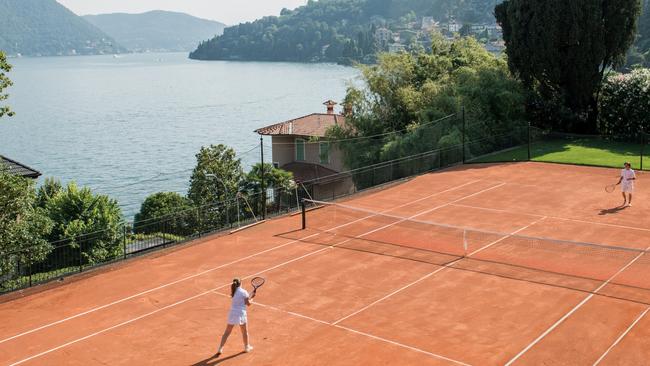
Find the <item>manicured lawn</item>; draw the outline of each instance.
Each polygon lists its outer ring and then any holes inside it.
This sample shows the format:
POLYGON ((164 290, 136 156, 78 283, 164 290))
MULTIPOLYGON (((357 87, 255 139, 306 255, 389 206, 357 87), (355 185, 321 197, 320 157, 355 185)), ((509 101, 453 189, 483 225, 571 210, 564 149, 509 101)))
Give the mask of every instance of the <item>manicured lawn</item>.
MULTIPOLYGON (((641 164, 641 144, 611 141, 601 139, 584 138, 580 139, 561 139, 547 140, 536 142, 531 145, 531 161, 565 163, 580 165, 591 165, 609 167, 622 167, 624 162, 628 161, 632 164, 634 169, 639 169, 641 164)), ((519 147, 479 158, 470 162, 490 162, 527 161, 527 145, 519 147)), ((643 170, 650 170, 650 158, 645 156, 643 170)), ((650 146, 646 146, 644 154, 650 154, 650 146)))

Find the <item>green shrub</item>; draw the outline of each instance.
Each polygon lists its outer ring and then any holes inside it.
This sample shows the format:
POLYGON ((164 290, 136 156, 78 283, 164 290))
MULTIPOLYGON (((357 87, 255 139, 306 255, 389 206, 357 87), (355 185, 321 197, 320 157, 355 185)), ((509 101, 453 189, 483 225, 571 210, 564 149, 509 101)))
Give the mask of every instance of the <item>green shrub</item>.
POLYGON ((151 233, 162 232, 180 235, 187 235, 189 228, 188 211, 192 206, 191 201, 187 198, 175 192, 161 192, 148 196, 142 204, 139 213, 135 215, 134 222, 134 231, 137 233, 151 233))
POLYGON ((623 137, 630 140, 638 140, 641 131, 650 132, 650 98, 650 69, 636 69, 628 74, 614 74, 607 79, 603 86, 599 102, 600 113, 599 122, 599 130, 601 134, 623 137))

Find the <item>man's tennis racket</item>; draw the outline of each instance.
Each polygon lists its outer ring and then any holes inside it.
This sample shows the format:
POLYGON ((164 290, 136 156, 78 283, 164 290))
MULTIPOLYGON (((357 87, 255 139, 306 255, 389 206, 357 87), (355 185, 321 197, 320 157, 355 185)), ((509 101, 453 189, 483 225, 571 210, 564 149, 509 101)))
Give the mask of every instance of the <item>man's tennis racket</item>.
POLYGON ((614 192, 615 188, 616 188, 616 184, 611 184, 613 185, 609 185, 605 187, 605 191, 608 193, 610 193, 614 192))
POLYGON ((265 279, 261 277, 254 277, 251 281, 251 283, 254 289, 253 292, 252 297, 254 297, 258 288, 262 286, 265 282, 265 279))

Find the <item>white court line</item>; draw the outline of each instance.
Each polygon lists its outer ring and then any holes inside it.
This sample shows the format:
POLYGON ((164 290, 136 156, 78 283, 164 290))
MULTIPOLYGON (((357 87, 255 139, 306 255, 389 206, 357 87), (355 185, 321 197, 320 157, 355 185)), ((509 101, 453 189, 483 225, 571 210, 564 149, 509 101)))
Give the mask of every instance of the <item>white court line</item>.
MULTIPOLYGON (((380 302, 381 302, 427 279, 433 276, 439 272, 447 268, 452 268, 453 265, 464 258, 461 257, 443 266, 413 282, 377 300, 354 312, 332 323, 334 325, 336 325, 343 321, 364 311, 380 302)), ((465 256, 469 257, 478 253, 528 228, 543 220, 545 218, 541 218, 507 235, 506 235, 499 239, 494 241, 487 245, 465 256)))
MULTIPOLYGON (((131 319, 101 330, 58 346, 21 360, 11 364, 10 366, 19 365, 31 360, 58 350, 101 334, 117 328, 134 322, 162 311, 182 304, 189 301, 200 297, 230 285, 231 284, 225 284, 192 296, 172 304, 170 304, 147 313, 131 319)), ((314 251, 280 264, 273 267, 274 268, 297 261, 305 257, 310 256, 329 249, 329 247, 314 251)))
POLYGON ((339 325, 335 325, 335 327, 368 337, 388 343, 405 348, 431 356, 440 359, 455 363, 460 365, 467 366, 472 366, 468 364, 457 360, 456 360, 440 355, 436 354, 414 347, 403 344, 390 340, 370 334, 339 325))
MULTIPOLYGON (((646 228, 630 226, 590 221, 577 219, 560 217, 552 216, 544 216, 550 219, 555 219, 565 221, 569 221, 582 223, 595 225, 612 227, 649 232, 650 232, 650 229, 646 228)), ((544 215, 537 215, 539 214, 525 213, 512 211, 499 209, 489 208, 474 206, 462 204, 451 204, 454 206, 477 209, 489 211, 506 213, 519 215, 530 216, 535 216, 540 217, 544 215)))
POLYGON ((593 365, 594 366, 598 365, 609 353, 613 348, 617 346, 620 342, 632 329, 648 312, 650 309, 650 307, 643 311, 640 315, 620 336, 601 356, 593 365))
MULTIPOLYGON (((113 329, 126 325, 143 318, 157 313, 161 311, 183 303, 192 299, 194 299, 213 291, 229 285, 227 284, 191 297, 187 299, 171 304, 135 318, 110 327, 67 343, 14 363, 10 366, 18 365, 30 360, 58 350, 67 346, 106 332, 113 329)), ((447 190, 436 193, 402 205, 391 208, 390 210, 401 207, 404 207, 436 195, 442 194, 477 182, 480 180, 476 180, 447 190)), ((279 267, 303 258, 323 251, 332 248, 330 247, 326 247, 315 251, 272 267, 268 269, 246 277, 247 278, 279 267)), ((371 217, 372 215, 367 216, 327 230, 328 231, 334 230, 371 217)), ((304 241, 304 240, 314 236, 320 235, 322 233, 316 233, 301 239, 286 243, 282 246, 288 245, 295 242, 304 241)), ((395 223, 384 226, 384 228, 392 225, 395 223)), ((488 190, 488 189, 481 191, 482 192, 488 190)))
MULTIPOLYGON (((189 280, 211 272, 255 257, 290 245, 312 237, 318 235, 318 233, 301 239, 293 240, 257 253, 241 258, 180 279, 144 291, 88 310, 48 324, 15 335, 4 339, 0 340, 0 344, 48 328, 77 318, 118 304, 149 293, 189 280)), ((389 211, 397 208, 401 208, 427 199, 445 193, 479 182, 481 180, 475 180, 464 184, 423 197, 418 199, 389 209, 381 212, 389 211)), ((365 219, 370 216, 367 216, 327 230, 326 232, 338 229, 365 219)))
MULTIPOLYGON (((513 363, 544 338, 551 332, 561 324, 569 317, 579 309, 592 298, 603 288, 606 286, 620 274, 636 262, 639 258, 645 254, 645 252, 640 253, 626 265, 622 268, 596 289, 572 309, 563 316, 555 323, 551 326, 532 342, 528 345, 508 362, 504 365, 507 366, 512 365, 513 363)), ((646 249, 646 251, 650 250, 650 247, 646 249)))
MULTIPOLYGON (((269 305, 260 303, 255 300, 254 305, 266 308, 283 313, 322 324, 328 326, 348 331, 356 334, 387 343, 403 348, 430 356, 434 358, 440 359, 464 366, 471 366, 469 364, 456 360, 411 346, 377 336, 350 328, 331 323, 305 315, 290 311, 285 310, 269 305)), ((217 295, 225 297, 230 297, 227 295, 215 292, 217 295)))

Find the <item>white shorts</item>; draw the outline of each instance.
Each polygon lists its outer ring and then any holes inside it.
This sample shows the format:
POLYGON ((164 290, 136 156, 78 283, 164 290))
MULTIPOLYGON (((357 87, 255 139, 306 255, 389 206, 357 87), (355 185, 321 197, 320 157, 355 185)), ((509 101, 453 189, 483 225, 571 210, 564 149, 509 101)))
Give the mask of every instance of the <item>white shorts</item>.
POLYGON ((247 316, 246 311, 231 311, 228 316, 228 324, 231 325, 242 325, 247 323, 247 316))
POLYGON ((621 189, 622 192, 625 193, 633 193, 634 191, 634 184, 631 182, 627 183, 623 183, 621 189))

